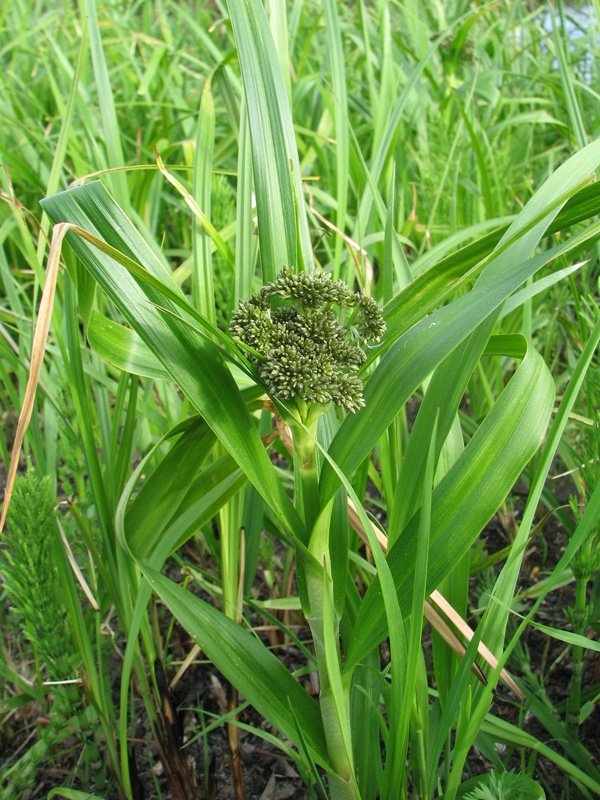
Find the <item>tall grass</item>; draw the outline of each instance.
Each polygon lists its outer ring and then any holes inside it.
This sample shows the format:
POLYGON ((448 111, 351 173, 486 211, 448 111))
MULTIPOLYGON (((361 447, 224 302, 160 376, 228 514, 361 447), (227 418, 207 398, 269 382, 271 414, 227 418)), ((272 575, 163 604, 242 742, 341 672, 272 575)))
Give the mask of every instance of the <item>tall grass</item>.
MULTIPOLYGON (((42 291, 49 298, 51 268, 61 264, 47 345, 23 450, 24 462, 49 479, 63 531, 59 568, 81 690, 76 711, 86 717, 82 762, 95 761, 94 736, 104 744, 103 779, 75 766, 62 787, 134 798, 139 791, 135 720, 140 699, 172 798, 196 796, 197 781, 170 715, 164 670, 176 672, 169 631, 177 620, 196 643, 180 670, 192 669, 199 649, 229 683, 226 723, 237 798, 245 795, 238 736, 248 729, 291 758, 310 793, 342 798, 521 796, 600 794, 600 775, 585 742, 572 735, 594 708, 595 693, 580 691, 583 653, 598 649, 581 620, 589 597, 579 589, 573 631, 558 616, 542 629, 549 640, 574 648, 575 677, 568 710, 538 700, 542 689, 521 644, 545 596, 579 575, 569 565, 597 534, 599 489, 592 478, 582 487, 576 522, 559 509, 547 476, 594 423, 583 399, 600 333, 590 297, 596 290, 599 192, 592 180, 600 159, 594 38, 599 22, 591 12, 586 31, 570 9, 532 10, 525 4, 338 3, 233 1, 200 9, 170 2, 122 7, 88 1, 75 10, 14 3, 1 12, 7 80, 0 89, 2 179, 0 214, 0 402, 7 429, 1 453, 5 467, 31 367, 43 349, 32 333, 42 291), (349 415, 332 405, 310 417, 296 401, 266 394, 254 360, 227 329, 233 309, 290 264, 300 273, 324 270, 380 304, 388 327, 380 344, 368 347, 362 371, 365 407, 349 415), (570 530, 569 546, 524 603, 518 583, 541 503, 570 530), (505 551, 492 553, 485 528, 519 482, 527 491, 523 514, 505 551), (258 613, 303 648, 304 668, 291 673, 256 633, 258 613), (521 720, 531 712, 540 725, 537 736, 495 714, 492 695, 501 677, 512 687, 521 720), (481 542, 495 565, 484 614, 472 617, 481 542), (537 758, 552 761, 565 775, 562 789, 547 783, 537 758), (241 715, 247 701, 271 727, 248 726, 241 715), (472 775, 473 747, 487 759, 491 777, 472 775), (304 671, 316 673, 321 695, 311 698, 302 680, 304 671), (289 613, 311 635, 308 644, 297 639, 289 613), (273 541, 282 554, 281 569, 273 569, 273 541)), ((0 662, 6 710, 37 701, 48 666, 37 661, 31 688, 24 689, 25 646, 0 662)), ((6 797, 17 796, 18 752, 0 775, 6 797)))

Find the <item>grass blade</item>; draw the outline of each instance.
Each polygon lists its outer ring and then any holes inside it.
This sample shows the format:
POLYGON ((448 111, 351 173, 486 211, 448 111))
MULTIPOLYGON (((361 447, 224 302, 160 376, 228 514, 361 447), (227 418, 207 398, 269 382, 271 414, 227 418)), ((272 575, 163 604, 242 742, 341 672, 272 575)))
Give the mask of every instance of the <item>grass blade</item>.
POLYGON ((271 282, 286 264, 308 269, 312 268, 313 260, 309 229, 305 212, 300 170, 290 109, 268 21, 262 3, 257 0, 233 0, 228 4, 236 41, 244 85, 251 139, 263 277, 263 282, 271 282))
POLYGON ((260 640, 249 634, 219 611, 173 582, 146 566, 141 566, 149 583, 212 662, 239 690, 258 711, 275 726, 291 741, 300 746, 297 728, 297 721, 314 760, 323 766, 326 748, 321 720, 318 707, 281 663, 260 640))
MULTIPOLYGON (((293 532, 302 537, 303 528, 289 499, 278 479, 242 397, 216 346, 206 338, 190 330, 176 313, 174 306, 155 285, 138 283, 130 273, 98 249, 74 234, 70 234, 69 242, 89 271, 119 309, 127 321, 159 359, 167 371, 210 425, 274 511, 293 532)), ((157 263, 143 239, 103 187, 97 183, 59 194, 44 201, 44 207, 55 222, 68 219, 123 252, 125 256, 149 268, 157 263)))
MULTIPOLYGON (((553 405, 554 393, 553 381, 542 359, 529 344, 526 355, 490 413, 446 476, 438 485, 433 494, 431 539, 427 589, 428 594, 437 587, 452 566, 458 563, 504 499, 521 472, 542 441, 553 405)), ((347 658, 348 667, 355 664, 378 644, 385 635, 381 589, 376 581, 369 589, 360 608, 347 658)), ((415 517, 388 555, 388 563, 394 578, 403 614, 409 614, 412 595, 411 587, 416 556, 415 517)))

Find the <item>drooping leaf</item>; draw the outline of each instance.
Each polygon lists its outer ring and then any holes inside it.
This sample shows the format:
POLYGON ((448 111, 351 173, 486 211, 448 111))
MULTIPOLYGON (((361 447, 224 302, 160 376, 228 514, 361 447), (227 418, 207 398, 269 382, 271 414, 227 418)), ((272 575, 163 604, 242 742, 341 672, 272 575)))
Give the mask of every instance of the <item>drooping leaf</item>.
POLYGON ((168 607, 210 660, 256 709, 291 741, 299 747, 298 725, 315 761, 323 766, 327 764, 325 739, 318 706, 267 646, 212 606, 148 567, 142 568, 153 589, 168 607))
MULTIPOLYGON (((194 405, 278 517, 300 538, 303 534, 303 527, 288 497, 279 481, 241 394, 225 364, 218 346, 184 322, 179 309, 161 290, 157 281, 146 282, 131 273, 119 263, 79 236, 69 232, 66 238, 79 257, 134 330, 161 362, 168 373, 194 405)), ((98 181, 56 195, 43 201, 44 208, 54 222, 70 222, 99 237, 137 263, 149 268, 157 278, 163 278, 164 268, 153 252, 104 187, 98 181)), ((165 285, 170 289, 168 277, 165 285)))
POLYGON ((108 317, 92 309, 87 328, 87 335, 90 346, 103 359, 119 369, 139 376, 157 379, 168 379, 169 375, 156 357, 133 330, 113 321, 108 317))

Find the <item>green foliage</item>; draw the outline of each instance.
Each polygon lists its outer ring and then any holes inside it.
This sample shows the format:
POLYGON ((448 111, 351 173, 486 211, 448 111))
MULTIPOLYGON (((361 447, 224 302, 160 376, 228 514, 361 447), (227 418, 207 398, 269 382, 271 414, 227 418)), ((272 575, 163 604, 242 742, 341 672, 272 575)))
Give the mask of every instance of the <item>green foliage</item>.
POLYGON ((2 569, 5 586, 12 603, 11 611, 27 637, 39 661, 43 664, 49 679, 58 681, 72 677, 74 662, 71 648, 65 608, 61 600, 62 590, 56 565, 57 549, 59 541, 53 507, 54 502, 50 493, 50 481, 46 478, 40 479, 33 471, 18 479, 15 485, 9 520, 8 546, 2 549, 2 569))
POLYGON ((545 800, 546 795, 541 787, 530 777, 512 772, 491 772, 477 782, 477 786, 466 794, 462 795, 463 800, 545 800))
MULTIPOLYGON (((217 323, 222 330, 226 330, 234 303, 234 274, 230 266, 225 260, 222 254, 217 250, 212 255, 212 264, 214 275, 214 286, 217 323)), ((235 193, 227 176, 220 173, 212 173, 211 217, 216 228, 220 230, 234 221, 236 212, 236 202, 235 193)))
MULTIPOLYGON (((56 564, 59 541, 54 512, 54 506, 48 478, 41 479, 32 471, 19 478, 15 485, 9 520, 8 546, 2 549, 2 570, 5 586, 11 601, 11 612, 28 639, 38 664, 38 677, 58 682, 74 678, 78 658, 72 646, 65 608, 62 601, 63 590, 56 564)), ((59 685, 52 689, 48 713, 49 723, 41 728, 38 739, 13 766, 4 768, 0 774, 3 796, 8 799, 21 797, 23 792, 33 786, 39 769, 51 757, 52 749, 65 738, 65 726, 76 707, 76 697, 69 686, 59 685)))

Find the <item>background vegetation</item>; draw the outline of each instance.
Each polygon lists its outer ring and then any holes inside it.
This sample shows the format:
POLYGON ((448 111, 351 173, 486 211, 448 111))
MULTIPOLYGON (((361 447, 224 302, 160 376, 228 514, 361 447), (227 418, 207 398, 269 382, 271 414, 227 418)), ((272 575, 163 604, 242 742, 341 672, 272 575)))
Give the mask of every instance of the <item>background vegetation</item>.
POLYGON ((200 3, 157 2, 56 4, 21 0, 0 8, 0 116, 0 474, 7 476, 19 414, 35 386, 28 382, 44 344, 33 328, 58 270, 50 329, 22 453, 2 550, 0 685, 0 793, 3 798, 274 797, 591 797, 600 793, 597 741, 600 495, 598 479, 598 191, 592 177, 599 162, 598 3, 576 8, 510 3, 279 0, 200 3), (330 405, 316 423, 276 397, 266 402, 252 362, 227 332, 234 308, 284 267, 323 270, 377 300, 388 326, 381 344, 367 348, 364 410, 347 416, 330 405), (73 231, 51 251, 52 224, 65 221, 88 231, 88 239, 73 231), (473 639, 444 599, 477 631, 473 639))

